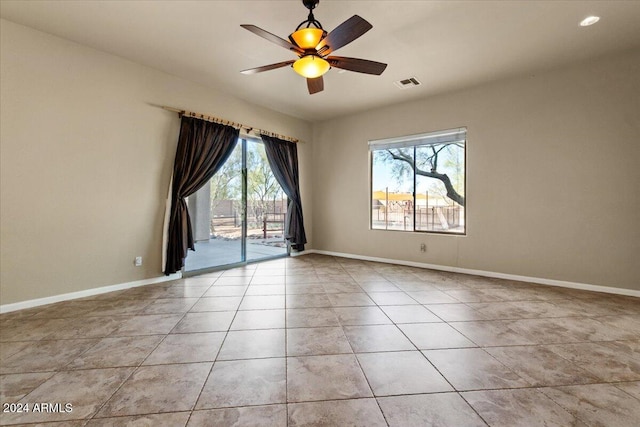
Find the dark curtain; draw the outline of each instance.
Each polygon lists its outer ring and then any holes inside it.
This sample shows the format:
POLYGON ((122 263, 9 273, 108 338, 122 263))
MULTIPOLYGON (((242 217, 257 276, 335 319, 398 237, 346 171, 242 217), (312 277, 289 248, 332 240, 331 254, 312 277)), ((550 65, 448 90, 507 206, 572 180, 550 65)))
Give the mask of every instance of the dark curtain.
POLYGON ((195 250, 190 219, 185 198, 194 193, 204 185, 220 168, 226 161, 232 152, 238 140, 239 130, 232 127, 184 116, 183 115, 173 171, 172 202, 169 222, 165 274, 172 274, 182 269, 188 249, 195 250))
POLYGON ((272 171, 278 182, 283 189, 288 198, 287 213, 285 224, 285 237, 291 244, 292 248, 300 251, 304 251, 304 246, 307 242, 304 228, 302 206, 299 187, 299 178, 297 148, 295 143, 290 142, 266 135, 261 135, 265 148, 267 158, 272 171))

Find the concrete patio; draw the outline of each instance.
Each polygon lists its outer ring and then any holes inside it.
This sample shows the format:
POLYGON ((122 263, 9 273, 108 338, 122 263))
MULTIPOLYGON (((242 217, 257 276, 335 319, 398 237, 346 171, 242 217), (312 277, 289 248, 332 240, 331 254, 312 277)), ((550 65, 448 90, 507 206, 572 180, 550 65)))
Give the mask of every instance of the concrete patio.
MULTIPOLYGON (((189 272, 241 262, 241 239, 211 239, 207 241, 195 242, 196 251, 189 250, 185 262, 185 271, 189 272)), ((247 239, 246 255, 247 261, 254 261, 279 256, 286 255, 287 251, 286 247, 277 247, 264 243, 282 242, 281 238, 264 239, 257 240, 247 239)))

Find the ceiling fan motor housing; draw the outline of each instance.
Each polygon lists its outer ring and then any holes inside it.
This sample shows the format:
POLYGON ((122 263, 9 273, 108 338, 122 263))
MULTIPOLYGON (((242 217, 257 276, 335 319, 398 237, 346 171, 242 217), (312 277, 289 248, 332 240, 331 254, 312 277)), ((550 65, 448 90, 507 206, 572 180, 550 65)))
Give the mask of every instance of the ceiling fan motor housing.
POLYGON ((303 5, 308 9, 311 10, 315 8, 318 5, 319 1, 320 0, 302 0, 303 5))

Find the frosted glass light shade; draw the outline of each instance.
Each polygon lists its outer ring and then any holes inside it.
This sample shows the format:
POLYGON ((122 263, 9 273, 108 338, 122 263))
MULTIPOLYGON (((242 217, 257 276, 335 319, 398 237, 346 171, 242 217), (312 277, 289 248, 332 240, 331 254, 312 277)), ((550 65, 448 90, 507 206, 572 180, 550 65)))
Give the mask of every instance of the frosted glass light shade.
POLYGON ((323 37, 324 33, 323 29, 311 28, 306 28, 296 31, 291 34, 291 37, 300 48, 305 49, 314 49, 319 43, 323 37))
POLYGON ((296 72, 304 77, 309 78, 316 78, 321 76, 327 72, 330 68, 329 62, 318 56, 314 55, 307 55, 302 57, 293 63, 293 68, 296 72))

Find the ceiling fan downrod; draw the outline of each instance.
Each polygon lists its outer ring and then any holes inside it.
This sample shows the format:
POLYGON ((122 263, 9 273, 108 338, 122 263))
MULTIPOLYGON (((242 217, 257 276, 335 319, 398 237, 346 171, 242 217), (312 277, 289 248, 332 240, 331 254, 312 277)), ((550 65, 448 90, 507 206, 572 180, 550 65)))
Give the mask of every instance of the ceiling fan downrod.
POLYGON ((296 29, 296 31, 300 29, 305 24, 307 24, 305 28, 309 28, 312 24, 316 28, 323 29, 321 23, 315 19, 313 14, 313 10, 318 4, 320 0, 302 0, 303 5, 309 10, 309 14, 307 20, 300 23, 296 29))

